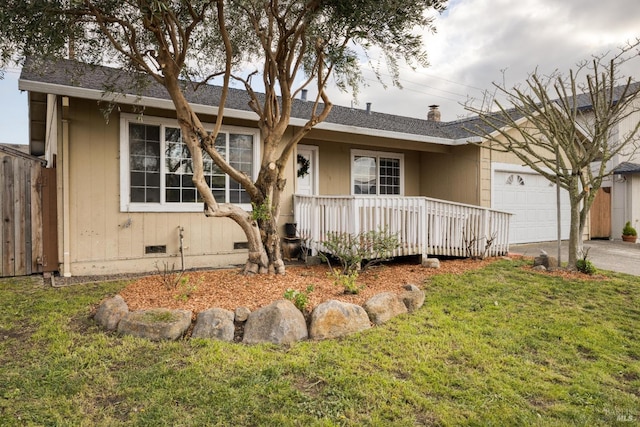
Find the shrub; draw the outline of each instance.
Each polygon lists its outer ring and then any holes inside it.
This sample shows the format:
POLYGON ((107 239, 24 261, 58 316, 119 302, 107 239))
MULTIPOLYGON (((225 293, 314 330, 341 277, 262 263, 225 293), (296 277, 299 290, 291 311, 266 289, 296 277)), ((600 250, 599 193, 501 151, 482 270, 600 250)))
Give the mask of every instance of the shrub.
POLYGON ((635 228, 631 226, 631 225, 630 221, 627 221, 623 229, 622 234, 628 236, 637 236, 637 232, 635 228))
POLYGON ((309 295, 314 289, 313 285, 308 285, 305 291, 301 292, 290 288, 286 290, 284 294, 284 298, 292 301, 299 310, 304 313, 308 307, 309 299, 309 295))
POLYGON ((587 259, 589 250, 589 248, 583 250, 583 258, 576 261, 576 269, 581 272, 585 274, 591 275, 596 273, 596 269, 592 262, 587 259))
POLYGON ((398 248, 400 244, 397 236, 381 229, 363 232, 355 235, 347 233, 329 233, 323 245, 332 256, 337 259, 341 266, 340 270, 334 269, 327 255, 320 252, 321 258, 328 264, 332 275, 334 276, 336 285, 342 286, 346 293, 357 294, 360 288, 356 285, 358 270, 367 268, 376 263, 390 259, 392 251, 398 248), (363 260, 367 260, 366 265, 362 265, 363 260))

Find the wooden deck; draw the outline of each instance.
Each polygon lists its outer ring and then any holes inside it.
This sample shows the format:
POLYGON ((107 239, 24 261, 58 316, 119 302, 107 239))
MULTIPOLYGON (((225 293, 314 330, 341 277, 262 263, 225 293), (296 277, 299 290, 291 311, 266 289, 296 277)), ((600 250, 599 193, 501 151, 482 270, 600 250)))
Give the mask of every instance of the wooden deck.
POLYGON ((400 241, 400 247, 391 255, 396 256, 410 255, 472 257, 504 255, 508 253, 509 219, 511 214, 486 208, 423 197, 375 196, 312 196, 294 195, 294 212, 298 233, 313 253, 324 250, 322 243, 330 233, 343 232, 355 235, 366 231, 385 229, 389 232, 397 235, 400 241))

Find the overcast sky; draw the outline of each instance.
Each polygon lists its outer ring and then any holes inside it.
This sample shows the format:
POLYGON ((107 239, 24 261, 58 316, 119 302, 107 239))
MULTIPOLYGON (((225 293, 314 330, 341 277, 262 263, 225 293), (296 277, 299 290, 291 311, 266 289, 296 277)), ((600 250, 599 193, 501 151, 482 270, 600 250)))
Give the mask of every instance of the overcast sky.
MULTIPOLYGON (((504 76, 508 85, 524 82, 529 73, 537 69, 544 74, 556 69, 566 72, 582 60, 611 51, 640 35, 640 0, 518 0, 454 0, 449 2, 446 13, 436 16, 435 25, 438 33, 425 37, 430 66, 415 72, 404 66, 401 71, 402 90, 389 87, 385 89, 376 81, 372 72, 364 73, 369 85, 360 91, 358 108, 365 108, 366 102, 371 102, 373 111, 424 118, 431 104, 439 104, 443 121, 455 120, 468 114, 462 105, 468 98, 481 99, 484 90, 491 90, 493 81, 502 81, 504 76)), ((28 144, 27 98, 17 90, 18 70, 8 70, 0 84, 0 142, 28 144)), ((330 95, 334 104, 349 106, 353 100, 351 95, 331 90, 330 95)), ((635 59, 625 70, 627 75, 632 74, 636 80, 640 80, 640 59, 635 59)))

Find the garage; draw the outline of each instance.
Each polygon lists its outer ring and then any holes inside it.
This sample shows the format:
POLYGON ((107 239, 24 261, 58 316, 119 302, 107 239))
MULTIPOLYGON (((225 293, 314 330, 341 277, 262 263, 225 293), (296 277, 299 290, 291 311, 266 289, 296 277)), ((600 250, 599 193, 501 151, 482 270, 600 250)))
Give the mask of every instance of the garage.
MULTIPOLYGON (((510 221, 509 244, 535 242, 552 241, 557 239, 556 186, 545 178, 528 168, 516 165, 500 164, 493 164, 493 175, 492 208, 498 210, 505 211, 513 214, 510 221)), ((565 189, 561 191, 561 211, 562 239, 568 239, 570 227, 570 206, 568 194, 565 189)))

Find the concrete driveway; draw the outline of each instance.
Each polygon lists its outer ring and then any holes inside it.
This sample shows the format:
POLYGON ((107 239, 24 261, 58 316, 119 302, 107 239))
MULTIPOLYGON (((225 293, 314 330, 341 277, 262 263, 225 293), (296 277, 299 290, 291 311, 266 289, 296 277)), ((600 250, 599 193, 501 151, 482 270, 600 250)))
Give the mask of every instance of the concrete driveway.
MULTIPOLYGON (((640 244, 627 243, 620 240, 592 240, 585 241, 583 245, 585 249, 589 248, 587 259, 591 261, 598 269, 608 270, 640 276, 640 244)), ((509 245, 510 253, 520 254, 527 256, 538 256, 542 248, 551 256, 557 257, 557 241, 527 244, 509 245)), ((563 241, 561 247, 562 262, 566 262, 568 258, 568 241, 563 241)))

